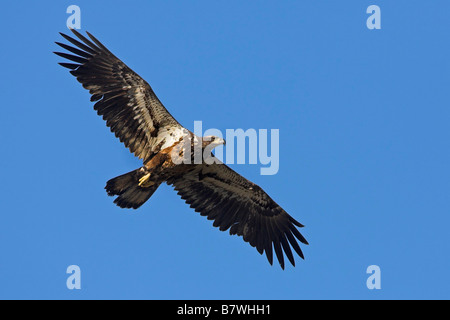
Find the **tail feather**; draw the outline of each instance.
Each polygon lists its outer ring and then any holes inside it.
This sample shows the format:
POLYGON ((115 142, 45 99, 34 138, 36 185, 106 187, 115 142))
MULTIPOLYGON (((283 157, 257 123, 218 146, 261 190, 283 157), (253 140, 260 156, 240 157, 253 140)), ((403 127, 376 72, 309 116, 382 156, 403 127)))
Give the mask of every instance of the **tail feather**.
POLYGON ((118 196, 113 202, 122 208, 130 208, 137 209, 149 199, 159 186, 159 183, 149 187, 143 187, 139 186, 139 179, 147 173, 143 170, 138 169, 112 179, 107 182, 105 188, 109 196, 118 196))

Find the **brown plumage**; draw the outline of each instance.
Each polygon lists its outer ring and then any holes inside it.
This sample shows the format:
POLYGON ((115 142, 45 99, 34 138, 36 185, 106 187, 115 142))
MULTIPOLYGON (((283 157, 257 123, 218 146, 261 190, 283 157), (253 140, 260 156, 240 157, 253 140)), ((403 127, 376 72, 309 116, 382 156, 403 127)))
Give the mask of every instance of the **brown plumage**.
POLYGON ((117 196, 114 202, 122 208, 137 208, 147 201, 163 182, 173 186, 183 200, 203 216, 214 221, 213 225, 222 231, 229 230, 231 235, 238 235, 261 253, 265 253, 269 262, 273 264, 273 249, 282 268, 284 268, 284 253, 290 262, 295 265, 294 257, 291 248, 302 258, 304 258, 298 242, 308 244, 297 228, 303 226, 288 214, 257 185, 246 179, 211 155, 214 164, 180 164, 173 160, 183 158, 195 149, 196 143, 201 143, 201 150, 223 144, 223 140, 216 137, 200 138, 181 126, 170 114, 159 100, 148 83, 116 57, 94 37, 88 33, 88 39, 75 30, 71 30, 79 40, 61 33, 73 46, 57 42, 57 44, 72 53, 54 52, 58 55, 71 61, 62 63, 91 94, 91 101, 96 101, 94 108, 103 118, 110 129, 130 151, 143 160, 143 167, 108 181, 105 188, 109 196, 117 196), (178 148, 186 141, 190 142, 182 148, 178 148))

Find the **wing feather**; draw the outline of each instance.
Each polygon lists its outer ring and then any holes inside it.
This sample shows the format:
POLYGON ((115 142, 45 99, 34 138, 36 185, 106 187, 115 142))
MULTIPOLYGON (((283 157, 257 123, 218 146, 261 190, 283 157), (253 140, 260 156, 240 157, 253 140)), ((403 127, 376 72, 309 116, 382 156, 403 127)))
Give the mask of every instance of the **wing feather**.
POLYGON ((151 158, 155 154, 164 146, 172 143, 183 135, 185 129, 172 117, 159 100, 148 83, 115 56, 98 40, 88 32, 89 39, 72 28, 73 33, 79 40, 61 33, 62 37, 75 46, 56 42, 59 46, 71 53, 55 52, 58 56, 68 59, 70 63, 63 62, 59 64, 71 70, 71 74, 91 93, 91 101, 96 101, 94 108, 101 117, 105 120, 107 125, 119 140, 124 143, 127 148, 138 157, 144 160, 151 158), (174 130, 178 134, 173 134, 174 130))
POLYGON ((273 264, 273 250, 281 266, 284 270, 284 253, 292 265, 296 265, 291 248, 303 259, 303 254, 298 243, 309 244, 297 229, 303 226, 288 214, 258 186, 243 177, 224 164, 208 164, 194 166, 181 175, 170 178, 167 183, 173 185, 176 190, 183 200, 203 216, 210 220, 214 220, 213 225, 223 231, 228 230, 231 235, 235 234, 243 237, 244 241, 255 247, 260 254, 266 253, 269 263, 273 264))

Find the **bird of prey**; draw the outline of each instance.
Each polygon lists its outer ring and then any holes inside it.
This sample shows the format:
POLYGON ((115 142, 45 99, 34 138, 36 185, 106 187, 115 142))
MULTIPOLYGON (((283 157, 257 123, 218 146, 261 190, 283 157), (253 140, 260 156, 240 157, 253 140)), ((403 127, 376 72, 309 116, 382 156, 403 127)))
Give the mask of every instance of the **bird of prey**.
POLYGON ((71 30, 76 38, 60 33, 71 45, 55 42, 70 53, 54 52, 58 55, 71 61, 58 64, 69 69, 71 74, 90 92, 92 102, 96 101, 94 108, 103 118, 110 129, 131 152, 143 161, 142 167, 108 181, 105 188, 109 196, 116 196, 114 203, 123 208, 138 208, 147 201, 162 183, 171 184, 185 202, 207 219, 214 220, 213 225, 223 231, 229 230, 229 234, 241 236, 261 254, 265 253, 270 264, 273 264, 273 249, 282 269, 284 269, 284 252, 291 264, 295 266, 294 256, 291 248, 304 260, 303 254, 298 243, 308 244, 298 229, 303 226, 278 205, 262 188, 243 177, 221 162, 209 151, 211 161, 203 160, 199 163, 189 163, 177 161, 175 155, 184 159, 193 149, 210 150, 224 143, 223 139, 216 137, 199 137, 183 127, 166 109, 155 94, 149 84, 120 60, 92 35, 86 31, 88 38, 73 29, 71 30))

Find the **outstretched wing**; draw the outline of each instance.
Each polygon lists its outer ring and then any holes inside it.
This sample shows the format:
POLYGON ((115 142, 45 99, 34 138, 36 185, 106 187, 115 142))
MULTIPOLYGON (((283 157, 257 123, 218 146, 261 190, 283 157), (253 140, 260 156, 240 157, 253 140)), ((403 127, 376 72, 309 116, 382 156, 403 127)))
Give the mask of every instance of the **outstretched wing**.
POLYGON ((70 63, 58 63, 64 67, 71 69, 70 73, 92 94, 91 101, 97 101, 93 107, 103 118, 108 126, 130 151, 140 158, 146 160, 150 158, 163 147, 173 144, 183 133, 183 128, 170 114, 159 100, 148 83, 115 56, 93 36, 87 32, 91 41, 72 28, 74 34, 81 42, 71 37, 61 33, 66 40, 72 43, 75 47, 57 42, 56 43, 73 54, 56 52, 54 53, 73 62, 70 63))
POLYGON ((284 261, 283 250, 294 267, 295 263, 290 245, 300 257, 304 258, 303 254, 296 239, 305 244, 308 244, 296 227, 304 227, 287 213, 258 186, 240 175, 223 163, 208 165, 204 164, 195 166, 182 175, 169 179, 167 183, 173 185, 178 194, 193 208, 203 216, 207 216, 208 220, 214 220, 213 225, 223 231, 230 229, 230 234, 242 236, 244 240, 257 249, 260 254, 265 252, 269 263, 273 263, 273 248, 280 264, 284 270, 284 261))

